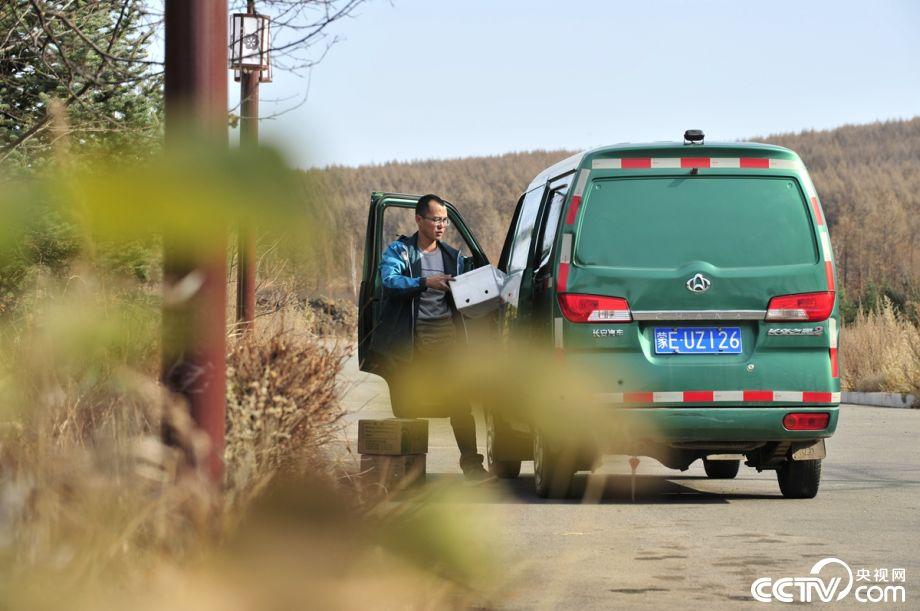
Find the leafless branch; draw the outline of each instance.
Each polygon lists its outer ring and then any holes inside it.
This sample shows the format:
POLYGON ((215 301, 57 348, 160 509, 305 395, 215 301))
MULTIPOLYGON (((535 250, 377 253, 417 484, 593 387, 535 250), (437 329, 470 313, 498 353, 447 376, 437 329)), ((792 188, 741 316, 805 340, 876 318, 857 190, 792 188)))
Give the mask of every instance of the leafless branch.
POLYGON ((270 51, 275 69, 302 76, 325 57, 331 47, 341 40, 334 36, 330 39, 329 29, 337 22, 345 18, 355 16, 356 9, 367 0, 257 0, 251 3, 247 0, 232 0, 231 11, 243 11, 251 4, 255 5, 258 12, 272 18, 272 38, 270 51), (322 44, 322 48, 318 50, 316 46, 322 44))
POLYGON ((281 110, 277 111, 265 116, 261 117, 262 120, 272 120, 289 113, 303 106, 308 101, 309 95, 309 87, 298 103, 291 106, 286 107, 281 110))

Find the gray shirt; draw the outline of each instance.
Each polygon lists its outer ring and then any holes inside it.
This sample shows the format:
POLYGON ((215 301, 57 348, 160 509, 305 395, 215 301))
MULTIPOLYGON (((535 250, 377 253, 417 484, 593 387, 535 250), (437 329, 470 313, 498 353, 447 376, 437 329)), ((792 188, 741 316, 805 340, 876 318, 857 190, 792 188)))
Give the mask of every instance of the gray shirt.
MULTIPOLYGON (((420 294, 418 317, 423 320, 442 319, 451 315, 447 300, 446 292, 429 288, 420 294)), ((421 273, 423 277, 427 277, 444 273, 443 255, 440 248, 435 248, 431 253, 421 253, 421 273)))

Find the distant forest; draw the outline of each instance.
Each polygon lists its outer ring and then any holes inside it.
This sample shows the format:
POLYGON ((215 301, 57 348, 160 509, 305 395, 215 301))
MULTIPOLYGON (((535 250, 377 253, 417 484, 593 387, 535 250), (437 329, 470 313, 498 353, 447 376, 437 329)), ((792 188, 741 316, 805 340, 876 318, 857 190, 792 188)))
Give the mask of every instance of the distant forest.
MULTIPOLYGON (((801 155, 816 185, 829 224, 841 285, 850 308, 860 300, 873 302, 884 293, 898 305, 917 300, 920 287, 920 117, 909 120, 840 127, 836 129, 757 137, 750 140, 782 145, 801 155)), ((336 229, 319 255, 318 277, 302 278, 304 290, 347 296, 354 294, 353 272, 359 276, 370 193, 375 190, 422 194, 434 191, 457 205, 493 262, 497 261, 513 209, 527 183, 547 166, 573 153, 559 150, 445 160, 405 162, 356 167, 333 167, 304 171, 305 192, 322 195, 325 210, 336 229)))

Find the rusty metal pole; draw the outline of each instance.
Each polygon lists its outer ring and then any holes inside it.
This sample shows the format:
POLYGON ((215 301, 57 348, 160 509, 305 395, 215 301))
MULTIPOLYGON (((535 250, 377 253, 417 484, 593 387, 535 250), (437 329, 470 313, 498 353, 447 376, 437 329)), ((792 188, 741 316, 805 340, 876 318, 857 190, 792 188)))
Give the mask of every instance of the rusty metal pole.
MULTIPOLYGON (((255 254, 256 246, 253 228, 245 222, 238 227, 238 261, 236 315, 238 327, 244 331, 251 330, 254 324, 255 308, 256 265, 255 254)), ((259 70, 243 70, 240 76, 241 90, 240 129, 240 147, 257 147, 259 139, 258 127, 259 111, 259 85, 261 74, 259 70)), ((249 13, 254 13, 252 6, 249 13)))
MULTIPOLYGON (((225 431, 226 299, 226 239, 223 227, 207 227, 208 234, 221 236, 207 241, 208 248, 194 250, 195 245, 181 244, 167 233, 164 238, 163 380, 167 387, 187 399, 192 419, 211 441, 205 467, 214 482, 222 478, 225 431)), ((227 145, 227 107, 228 23, 227 0, 165 0, 165 98, 167 150, 182 146, 191 137, 212 140, 223 146, 227 145)))

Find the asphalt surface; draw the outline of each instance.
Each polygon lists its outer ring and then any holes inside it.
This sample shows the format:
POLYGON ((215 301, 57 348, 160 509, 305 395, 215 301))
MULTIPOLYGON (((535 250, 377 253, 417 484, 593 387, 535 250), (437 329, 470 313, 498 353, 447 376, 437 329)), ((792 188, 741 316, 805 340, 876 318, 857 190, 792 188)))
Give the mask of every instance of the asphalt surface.
MULTIPOLYGON (((661 608, 666 606, 732 608, 762 607, 751 596, 751 583, 759 577, 805 577, 822 558, 835 557, 847 563, 855 575, 861 568, 871 570, 870 581, 853 585, 875 585, 875 569, 905 569, 907 603, 896 607, 920 609, 920 411, 843 405, 836 435, 828 441, 820 491, 814 500, 790 500, 782 498, 774 474, 743 467, 736 480, 708 480, 699 461, 684 473, 670 470, 651 459, 643 459, 638 467, 636 503, 631 501, 629 467, 624 456, 608 456, 597 473, 577 475, 576 493, 590 488, 599 502, 544 500, 533 494, 532 463, 525 463, 520 478, 470 488, 457 504, 457 511, 483 517, 483 558, 502 579, 497 606, 509 608, 661 608)), ((345 405, 351 412, 347 431, 352 443, 357 437, 357 419, 391 417, 387 387, 380 378, 358 372, 354 359, 347 363, 345 405)), ((427 487, 462 481, 456 446, 447 419, 430 420, 427 487)), ((857 603, 852 592, 834 608, 885 606, 857 603)), ((484 454, 485 432, 479 419, 479 444, 484 454)), ((415 502, 411 496, 394 502, 415 502)), ((828 568, 821 575, 838 574, 828 568)))

